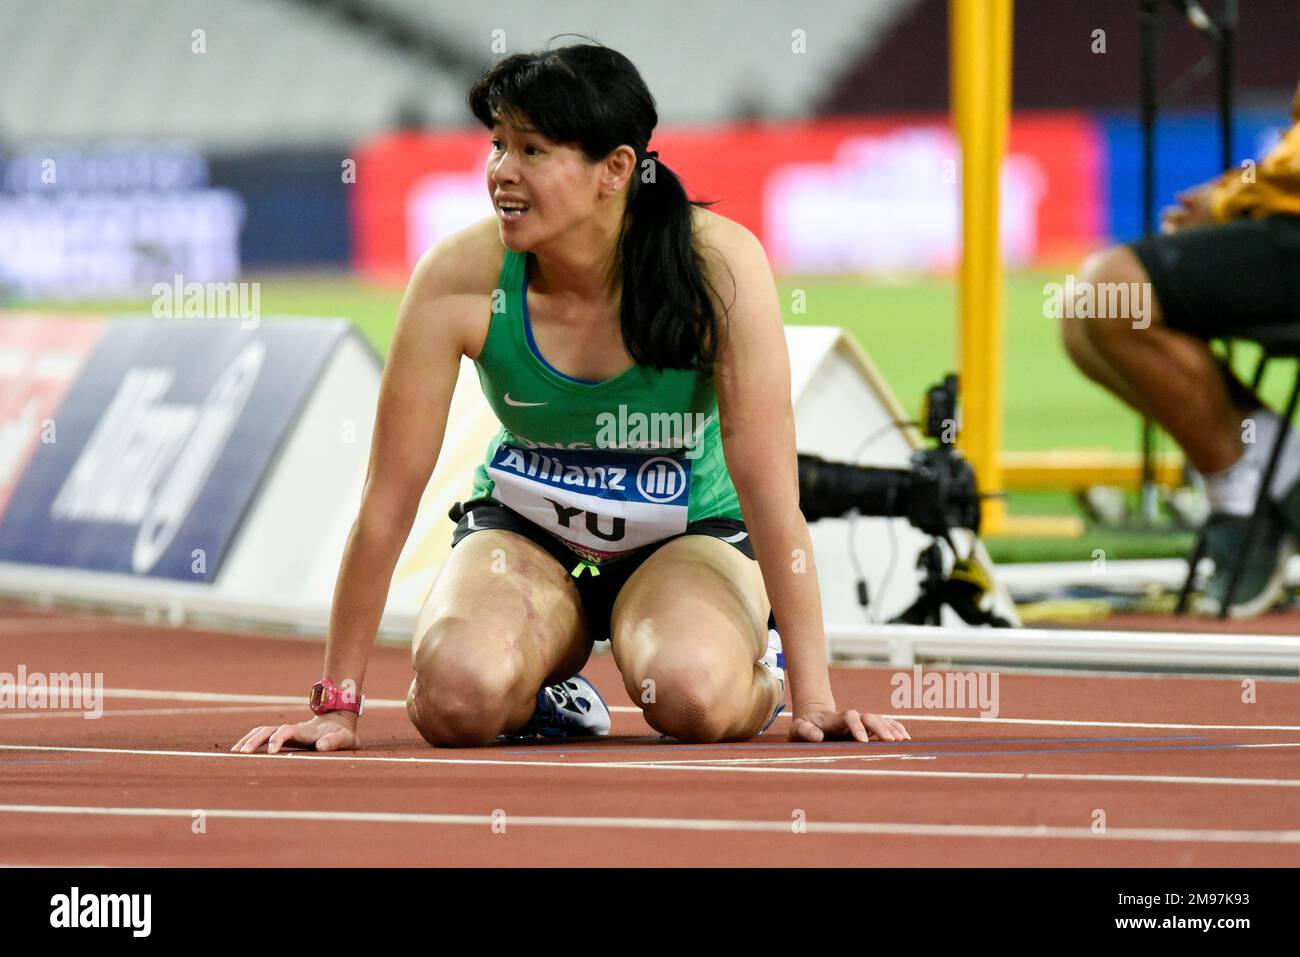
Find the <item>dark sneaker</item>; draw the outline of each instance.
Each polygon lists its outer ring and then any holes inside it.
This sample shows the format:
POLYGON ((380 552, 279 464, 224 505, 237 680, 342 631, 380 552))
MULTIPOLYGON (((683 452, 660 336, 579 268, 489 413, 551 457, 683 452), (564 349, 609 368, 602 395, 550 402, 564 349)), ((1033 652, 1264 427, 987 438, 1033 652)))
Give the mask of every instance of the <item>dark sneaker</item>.
POLYGON ((537 708, 529 724, 520 730, 507 734, 508 738, 525 738, 540 735, 544 737, 579 737, 608 735, 611 725, 611 714, 606 703, 592 683, 580 674, 569 679, 541 689, 537 696, 537 708))
POLYGON ((1270 502, 1256 530, 1250 554, 1241 557, 1250 517, 1217 513, 1210 516, 1205 525, 1205 555, 1214 561, 1214 572, 1206 584, 1196 605, 1197 611, 1218 616, 1227 592, 1231 575, 1239 559, 1243 564, 1229 611, 1229 617, 1240 618, 1260 614, 1275 604, 1283 592, 1286 564, 1296 550, 1296 539, 1278 507, 1270 502))

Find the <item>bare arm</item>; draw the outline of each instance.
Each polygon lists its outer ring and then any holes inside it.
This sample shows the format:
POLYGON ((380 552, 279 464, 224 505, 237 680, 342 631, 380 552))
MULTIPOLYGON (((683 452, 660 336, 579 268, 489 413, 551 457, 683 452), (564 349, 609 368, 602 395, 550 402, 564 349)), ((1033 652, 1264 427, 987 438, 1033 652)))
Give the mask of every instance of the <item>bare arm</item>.
POLYGON ((810 535, 799 506, 798 472, 788 350, 774 281, 763 247, 750 232, 733 228, 723 250, 734 280, 720 279, 734 299, 715 375, 724 452, 783 642, 793 701, 792 738, 818 741, 827 736, 866 738, 869 731, 887 740, 909 736, 896 721, 851 710, 838 713, 829 678, 822 606, 810 535))
MULTIPOLYGON (((396 563, 412 527, 418 506, 440 452, 465 340, 463 319, 481 298, 456 293, 455 248, 442 243, 425 255, 416 267, 400 307, 395 334, 383 372, 367 471, 359 512, 349 534, 335 586, 322 676, 359 695, 396 563)), ((271 754, 287 743, 313 744, 320 750, 355 746, 356 715, 338 711, 294 725, 253 729, 232 750, 255 751, 265 742, 271 754)))
POLYGON ((420 263, 401 305, 395 334, 383 374, 368 466, 359 512, 350 533, 336 585, 328 636, 324 674, 339 684, 350 678, 360 690, 373 640, 378 628, 396 563, 413 524, 418 506, 440 453, 463 348, 454 312, 465 307, 460 297, 438 295, 438 268, 431 255, 420 263))
POLYGON ((799 508, 796 449, 788 354, 776 291, 761 248, 755 238, 727 257, 735 282, 728 329, 714 374, 726 464, 737 491, 769 598, 782 635, 795 713, 808 706, 835 707, 827 669, 822 609, 809 533, 799 508))

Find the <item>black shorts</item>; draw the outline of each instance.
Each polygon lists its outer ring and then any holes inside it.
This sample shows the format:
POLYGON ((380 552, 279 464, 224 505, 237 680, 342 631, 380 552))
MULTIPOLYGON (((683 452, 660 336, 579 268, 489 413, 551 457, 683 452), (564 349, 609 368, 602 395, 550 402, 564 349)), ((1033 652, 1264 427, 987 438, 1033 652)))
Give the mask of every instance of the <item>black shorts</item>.
POLYGON ((1202 339, 1235 335, 1235 330, 1250 327, 1294 326, 1300 322, 1300 215, 1275 215, 1258 219, 1246 218, 1192 228, 1184 232, 1149 237, 1129 244, 1149 275, 1156 300, 1169 327, 1202 339))
MULTIPOLYGON (((599 641, 608 640, 613 605, 622 586, 639 567, 664 543, 682 535, 699 534, 722 539, 753 561, 756 557, 744 522, 729 518, 710 518, 690 522, 683 532, 635 550, 626 555, 600 564, 598 576, 585 569, 573 577, 592 637, 599 641)), ((454 503, 447 516, 457 524, 452 537, 452 547, 474 532, 490 528, 514 531, 541 546, 571 574, 586 561, 556 537, 496 500, 480 498, 454 503)))

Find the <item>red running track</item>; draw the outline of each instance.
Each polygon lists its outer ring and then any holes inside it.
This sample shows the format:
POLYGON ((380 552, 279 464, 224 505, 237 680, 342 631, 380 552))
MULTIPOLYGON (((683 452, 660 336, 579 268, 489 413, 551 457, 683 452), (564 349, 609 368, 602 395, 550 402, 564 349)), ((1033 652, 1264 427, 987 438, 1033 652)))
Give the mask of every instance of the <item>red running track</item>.
POLYGON ((892 713, 910 727, 911 743, 793 745, 783 740, 784 719, 766 736, 744 744, 693 746, 659 740, 626 697, 609 655, 597 655, 585 670, 617 709, 609 739, 454 750, 427 747, 400 706, 411 678, 407 649, 378 645, 367 676, 368 710, 360 728, 364 749, 342 754, 231 755, 228 748, 253 725, 301 720, 305 689, 318 673, 323 645, 313 640, 151 627, 134 621, 73 616, 0 605, 0 672, 102 672, 106 696, 98 721, 72 711, 0 708, 0 864, 203 866, 459 866, 571 865, 576 858, 591 866, 968 866, 1295 866, 1300 863, 1300 682, 1258 679, 1253 703, 1245 703, 1240 679, 1001 673, 997 720, 980 719, 976 712, 890 709, 891 668, 835 668, 833 681, 840 703, 892 713))

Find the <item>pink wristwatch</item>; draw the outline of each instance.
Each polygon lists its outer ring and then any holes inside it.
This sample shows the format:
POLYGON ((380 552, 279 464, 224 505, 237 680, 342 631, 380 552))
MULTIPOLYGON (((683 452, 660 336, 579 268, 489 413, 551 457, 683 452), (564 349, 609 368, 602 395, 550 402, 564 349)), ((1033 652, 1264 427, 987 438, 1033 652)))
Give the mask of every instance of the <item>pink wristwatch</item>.
POLYGON ((324 678, 312 687, 309 699, 309 707, 317 716, 340 711, 354 713, 359 716, 363 714, 364 695, 348 694, 328 678, 324 678))

